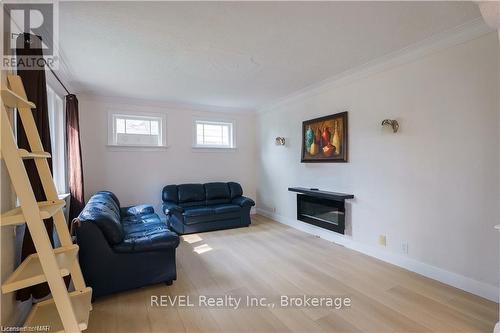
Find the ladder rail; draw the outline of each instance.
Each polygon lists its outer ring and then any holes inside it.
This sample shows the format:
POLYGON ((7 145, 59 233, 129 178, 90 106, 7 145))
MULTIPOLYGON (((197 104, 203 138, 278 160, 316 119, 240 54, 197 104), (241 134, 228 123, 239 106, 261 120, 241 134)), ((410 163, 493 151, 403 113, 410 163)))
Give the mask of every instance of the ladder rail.
MULTIPOLYGON (((28 141, 31 151, 44 151, 43 145, 39 136, 38 132, 31 109, 26 107, 20 107, 18 110, 28 141)), ((58 200, 58 195, 47 160, 45 159, 35 159, 35 164, 39 174, 43 189, 46 195, 46 200, 58 200)), ((59 210, 53 217, 54 225, 62 246, 71 246, 73 242, 69 233, 68 226, 62 210, 59 210)), ((7 75, 7 79, 12 91, 26 100, 27 96, 21 78, 16 75, 7 75)), ((71 278, 76 290, 84 290, 86 286, 79 264, 75 262, 71 270, 71 278)))
POLYGON ((64 281, 60 274, 60 270, 47 232, 45 226, 40 217, 40 213, 36 199, 34 194, 23 162, 19 155, 6 109, 3 103, 1 103, 1 116, 0 120, 1 136, 1 149, 5 165, 8 171, 15 191, 21 205, 22 211, 31 234, 33 242, 40 256, 40 261, 59 314, 66 332, 80 332, 79 326, 76 318, 72 303, 64 281))

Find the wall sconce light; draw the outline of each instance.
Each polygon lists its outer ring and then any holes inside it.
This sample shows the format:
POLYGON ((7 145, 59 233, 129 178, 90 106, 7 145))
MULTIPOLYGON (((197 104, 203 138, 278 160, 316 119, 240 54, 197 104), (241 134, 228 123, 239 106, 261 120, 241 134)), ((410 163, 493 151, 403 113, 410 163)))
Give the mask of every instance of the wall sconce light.
POLYGON ((381 125, 384 126, 391 126, 393 130, 394 133, 398 132, 399 128, 399 124, 397 120, 386 119, 382 121, 381 125))
POLYGON ((276 145, 279 145, 284 146, 285 144, 285 138, 283 137, 276 137, 275 142, 276 145))

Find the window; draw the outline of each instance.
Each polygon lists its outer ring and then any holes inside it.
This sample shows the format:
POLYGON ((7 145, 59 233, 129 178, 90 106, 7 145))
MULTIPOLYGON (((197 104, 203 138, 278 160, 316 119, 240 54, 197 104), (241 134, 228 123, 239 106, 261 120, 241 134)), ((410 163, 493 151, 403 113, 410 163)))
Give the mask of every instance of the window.
POLYGON ((194 147, 199 148, 235 148, 234 131, 234 126, 233 122, 223 121, 215 121, 195 120, 194 124, 195 130, 194 147))
POLYGON ((62 194, 67 192, 66 181, 66 160, 65 116, 63 100, 60 96, 56 94, 50 86, 47 86, 48 111, 51 142, 53 177, 58 193, 62 194))
POLYGON ((108 144, 116 146, 158 147, 166 146, 166 122, 165 115, 151 114, 147 114, 140 115, 121 113, 110 113, 109 126, 109 131, 108 144))

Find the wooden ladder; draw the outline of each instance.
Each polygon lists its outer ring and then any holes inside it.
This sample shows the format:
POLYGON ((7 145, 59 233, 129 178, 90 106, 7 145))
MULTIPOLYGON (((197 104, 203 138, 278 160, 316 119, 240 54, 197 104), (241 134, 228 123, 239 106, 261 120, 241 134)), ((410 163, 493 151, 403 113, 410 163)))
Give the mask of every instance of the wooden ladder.
POLYGON ((77 258, 78 246, 73 244, 62 209, 66 202, 59 199, 47 160, 51 155, 44 151, 31 109, 35 108, 34 104, 28 101, 21 78, 16 75, 7 75, 8 87, 1 87, 1 156, 4 161, 19 202, 20 206, 1 215, 0 226, 6 226, 26 223, 37 252, 27 257, 5 282, 1 285, 2 293, 8 293, 47 281, 53 298, 35 304, 25 322, 24 327, 46 326, 50 332, 80 332, 86 329, 91 308, 92 288, 86 287, 77 258), (7 112, 7 108, 17 108, 28 140, 31 151, 18 148, 7 112), (37 202, 22 159, 34 159, 46 197, 46 201, 37 202), (61 246, 53 249, 43 219, 52 217, 61 246), (63 276, 71 275, 75 291, 68 292, 63 276))

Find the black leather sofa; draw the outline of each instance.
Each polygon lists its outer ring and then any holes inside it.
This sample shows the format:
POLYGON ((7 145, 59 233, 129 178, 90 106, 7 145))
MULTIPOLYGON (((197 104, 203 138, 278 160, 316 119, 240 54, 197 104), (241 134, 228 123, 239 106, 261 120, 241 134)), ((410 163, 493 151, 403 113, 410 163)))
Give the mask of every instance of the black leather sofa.
POLYGON ((167 185, 163 189, 162 195, 163 203, 163 208, 166 215, 169 226, 179 234, 185 234, 231 228, 249 226, 251 222, 250 215, 250 208, 256 204, 252 199, 243 196, 243 190, 239 183, 231 182, 227 183, 217 182, 212 183, 198 184, 167 185))
POLYGON ((77 240, 79 247, 79 259, 85 281, 93 290, 93 298, 113 293, 157 283, 164 282, 171 284, 176 278, 176 267, 175 254, 179 241, 178 235, 168 229, 166 225, 154 211, 153 206, 145 205, 120 208, 120 203, 118 199, 113 193, 106 191, 101 191, 92 196, 78 218, 75 228, 77 240))

